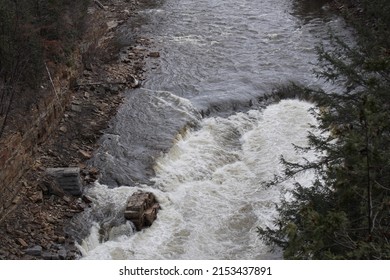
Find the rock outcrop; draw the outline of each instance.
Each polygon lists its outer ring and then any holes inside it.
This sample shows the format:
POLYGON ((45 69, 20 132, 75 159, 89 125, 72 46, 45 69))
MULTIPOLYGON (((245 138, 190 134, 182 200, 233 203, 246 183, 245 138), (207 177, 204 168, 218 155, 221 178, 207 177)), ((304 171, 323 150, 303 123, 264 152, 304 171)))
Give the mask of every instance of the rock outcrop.
POLYGON ((124 213, 125 219, 132 221, 138 231, 146 227, 151 226, 154 221, 157 217, 157 213, 160 207, 153 193, 147 192, 138 191, 128 198, 126 208, 124 213))

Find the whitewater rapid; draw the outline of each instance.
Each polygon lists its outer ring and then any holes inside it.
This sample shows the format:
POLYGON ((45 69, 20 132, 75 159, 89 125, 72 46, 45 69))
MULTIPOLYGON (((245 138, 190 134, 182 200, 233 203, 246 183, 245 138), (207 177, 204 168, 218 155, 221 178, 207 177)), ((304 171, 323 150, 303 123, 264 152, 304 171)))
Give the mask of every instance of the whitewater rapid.
MULTIPOLYGON (((260 240, 256 230, 258 226, 272 226, 272 220, 276 215, 275 206, 286 188, 292 186, 291 182, 266 189, 262 182, 269 180, 282 171, 280 160, 281 155, 290 160, 299 160, 303 155, 297 155, 292 144, 305 147, 310 125, 316 122, 309 110, 314 105, 305 101, 291 100, 284 100, 263 110, 252 110, 245 113, 238 113, 227 118, 213 117, 202 120, 199 129, 189 130, 176 137, 175 143, 169 151, 158 158, 154 167, 156 174, 151 185, 124 186, 113 188, 97 183, 87 194, 94 199, 94 211, 109 212, 111 221, 117 219, 120 223, 111 229, 109 241, 99 243, 99 229, 102 223, 94 222, 89 236, 79 245, 85 259, 266 259, 281 258, 280 253, 269 253, 269 249, 260 240), (154 192, 161 206, 157 219, 152 226, 139 232, 135 232, 131 223, 121 220, 126 200, 132 194, 139 189, 154 192)), ((297 179, 303 184, 310 183, 312 177, 309 173, 297 179)), ((304 155, 307 158, 315 155, 304 155)))

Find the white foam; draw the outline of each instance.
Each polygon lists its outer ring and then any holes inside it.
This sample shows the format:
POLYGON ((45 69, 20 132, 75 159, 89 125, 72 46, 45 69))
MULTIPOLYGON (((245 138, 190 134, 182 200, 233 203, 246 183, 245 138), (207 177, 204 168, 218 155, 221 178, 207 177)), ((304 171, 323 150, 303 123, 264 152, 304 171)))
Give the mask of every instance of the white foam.
MULTIPOLYGON (((271 105, 262 112, 258 111, 237 114, 226 119, 220 118, 211 118, 203 120, 199 130, 187 133, 184 139, 178 139, 172 150, 157 160, 155 183, 157 188, 143 187, 155 193, 162 207, 158 214, 158 218, 151 227, 135 234, 118 234, 107 242, 96 245, 96 230, 91 232, 91 236, 83 246, 85 258, 94 259, 261 259, 281 256, 269 255, 266 248, 260 241, 256 232, 257 226, 269 224, 275 214, 274 203, 280 200, 281 186, 265 189, 260 182, 273 178, 273 174, 280 172, 279 156, 283 154, 286 158, 294 160, 298 158, 291 143, 305 145, 307 132, 309 128, 308 123, 315 123, 315 119, 308 113, 311 103, 294 100, 285 100, 277 104, 271 105)), ((93 191, 104 204, 114 199, 115 204, 122 205, 127 197, 138 188, 122 187, 113 190, 99 184, 93 191)), ((311 176, 299 179, 308 182, 311 176)))

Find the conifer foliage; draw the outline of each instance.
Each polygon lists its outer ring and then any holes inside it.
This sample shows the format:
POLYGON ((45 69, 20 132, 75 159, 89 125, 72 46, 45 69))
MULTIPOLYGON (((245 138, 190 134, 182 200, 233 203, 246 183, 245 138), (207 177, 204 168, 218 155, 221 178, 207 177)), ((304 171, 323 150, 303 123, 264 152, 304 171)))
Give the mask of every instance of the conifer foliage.
POLYGON ((317 116, 322 134, 310 134, 308 147, 300 148, 314 150, 322 154, 315 161, 299 164, 282 160, 285 167, 284 175, 276 178, 268 184, 276 184, 311 168, 317 176, 309 188, 296 184, 293 193, 293 198, 283 200, 278 207, 279 216, 274 222, 274 227, 258 228, 261 239, 274 248, 282 248, 286 259, 390 259, 390 96, 390 2, 382 0, 369 1, 344 1, 346 15, 357 31, 358 46, 352 47, 339 38, 334 37, 332 51, 319 47, 319 59, 323 70, 317 74, 331 82, 343 82, 344 92, 312 92, 320 109, 317 116))

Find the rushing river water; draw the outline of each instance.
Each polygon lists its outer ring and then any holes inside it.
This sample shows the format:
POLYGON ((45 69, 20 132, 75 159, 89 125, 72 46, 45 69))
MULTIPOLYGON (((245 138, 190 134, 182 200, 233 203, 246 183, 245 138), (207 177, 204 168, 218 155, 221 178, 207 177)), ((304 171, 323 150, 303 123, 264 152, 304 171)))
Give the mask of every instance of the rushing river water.
MULTIPOLYGON (((292 0, 197 0, 144 1, 146 6, 122 28, 124 42, 135 32, 152 39, 154 49, 160 53, 160 58, 150 58, 147 63, 147 78, 142 87, 129 93, 125 103, 120 109, 111 127, 102 138, 101 145, 92 162, 103 170, 103 178, 86 192, 94 199, 93 208, 78 217, 76 229, 80 232, 89 232, 79 244, 85 259, 260 259, 281 258, 278 252, 270 254, 255 232, 258 226, 270 225, 275 213, 274 204, 279 201, 283 189, 288 188, 291 184, 265 189, 260 182, 267 181, 282 170, 279 161, 280 155, 299 161, 292 144, 305 145, 309 124, 315 124, 315 120, 307 110, 313 105, 304 101, 286 100, 265 107, 259 101, 262 96, 271 94, 275 87, 293 81, 309 86, 329 87, 313 74, 316 61, 315 45, 327 41, 328 26, 343 31, 343 21, 326 13, 325 1, 314 1, 318 4, 295 5, 292 0), (128 196, 140 189, 154 192, 161 205, 157 220, 151 227, 136 233, 131 223, 124 221, 123 210, 128 196), (103 243, 99 238, 102 228, 107 229, 107 240, 103 243)), ((310 175, 296 179, 304 183, 310 181, 310 175)))

